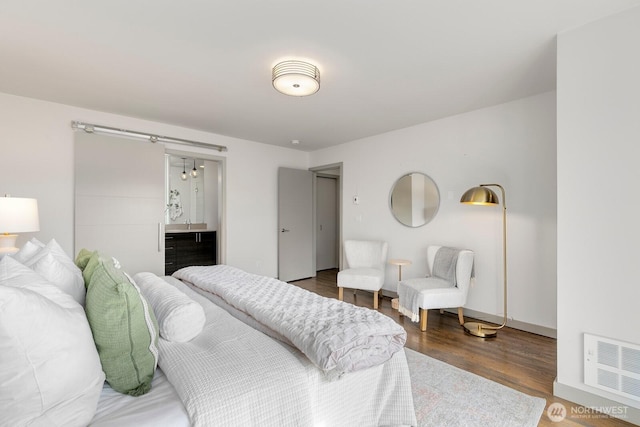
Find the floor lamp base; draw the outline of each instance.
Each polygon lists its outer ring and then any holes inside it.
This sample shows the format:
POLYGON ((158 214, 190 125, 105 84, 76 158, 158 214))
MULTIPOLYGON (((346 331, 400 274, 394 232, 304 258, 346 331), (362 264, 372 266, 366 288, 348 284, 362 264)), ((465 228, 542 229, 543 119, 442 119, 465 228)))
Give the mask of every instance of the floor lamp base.
POLYGON ((498 331, 492 328, 488 328, 488 325, 476 322, 465 322, 463 326, 465 332, 471 335, 479 337, 488 338, 496 337, 498 331))

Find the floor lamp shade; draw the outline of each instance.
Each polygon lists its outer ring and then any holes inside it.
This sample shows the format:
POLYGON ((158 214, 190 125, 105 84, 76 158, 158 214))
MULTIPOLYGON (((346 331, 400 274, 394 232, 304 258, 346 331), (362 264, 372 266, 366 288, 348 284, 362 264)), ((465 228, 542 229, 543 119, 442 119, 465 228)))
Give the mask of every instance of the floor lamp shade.
POLYGON ((460 202, 464 204, 483 205, 492 205, 499 204, 499 199, 495 192, 489 188, 485 186, 477 186, 479 187, 474 187, 466 191, 462 196, 460 202))
POLYGON ((15 244, 18 235, 15 233, 39 231, 39 221, 37 200, 29 198, 17 198, 6 196, 0 198, 0 234, 0 258, 3 254, 18 252, 15 244))
POLYGON ((490 205, 499 205, 500 201, 497 194, 488 187, 496 187, 500 189, 502 200, 503 225, 502 230, 503 266, 503 310, 504 316, 502 324, 499 327, 477 322, 467 322, 463 325, 465 332, 475 336, 488 338, 497 336, 497 331, 505 326, 507 321, 507 254, 506 231, 506 197, 504 188, 498 184, 481 184, 480 186, 469 189, 462 196, 460 202, 464 204, 479 205, 489 206, 490 205))

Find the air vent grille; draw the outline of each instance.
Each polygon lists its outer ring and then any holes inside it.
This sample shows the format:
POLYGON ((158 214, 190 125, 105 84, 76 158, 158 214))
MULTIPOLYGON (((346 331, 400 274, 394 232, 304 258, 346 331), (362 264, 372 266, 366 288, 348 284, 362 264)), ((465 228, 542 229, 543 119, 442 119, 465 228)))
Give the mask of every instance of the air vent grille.
POLYGON ((622 369, 633 373, 640 374, 640 350, 636 350, 631 348, 626 347, 622 347, 622 369))
POLYGON ((622 376, 622 386, 621 388, 623 392, 633 395, 640 399, 640 380, 636 379, 630 377, 622 376))
POLYGON ((618 352, 619 346, 608 343, 602 341, 598 341, 597 346, 598 350, 597 357, 597 363, 617 368, 619 361, 619 356, 618 352))
POLYGON ((640 402, 640 345, 633 344, 584 333, 584 378, 585 384, 620 395, 640 402))
POLYGON ((618 374, 616 373, 601 369, 598 369, 598 384, 605 387, 612 389, 617 390, 618 386, 618 374))

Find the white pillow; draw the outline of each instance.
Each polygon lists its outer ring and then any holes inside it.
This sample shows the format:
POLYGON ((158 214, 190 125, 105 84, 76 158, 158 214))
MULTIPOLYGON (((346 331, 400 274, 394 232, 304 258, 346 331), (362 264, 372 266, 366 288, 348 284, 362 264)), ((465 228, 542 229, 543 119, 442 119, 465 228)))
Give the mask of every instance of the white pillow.
POLYGON ((55 239, 51 239, 45 247, 51 251, 55 258, 68 268, 71 272, 78 275, 81 280, 82 278, 82 272, 79 267, 75 264, 74 260, 68 255, 55 239))
POLYGON ((41 275, 49 281, 57 286, 61 290, 71 296, 75 301, 84 306, 86 293, 83 280, 78 280, 78 276, 73 273, 58 260, 54 256, 51 251, 46 248, 40 251, 37 256, 28 261, 25 265, 41 275))
POLYGON ((22 247, 19 252, 14 255, 15 259, 39 273, 62 290, 70 295, 80 304, 84 306, 85 302, 86 290, 81 271, 64 251, 54 238, 46 245, 33 238, 22 247))
POLYGON ((42 248, 46 245, 35 238, 32 238, 30 241, 26 242, 20 250, 12 256, 21 263, 25 263, 29 259, 36 255, 42 248))
POLYGON ((167 341, 178 342, 187 342, 199 335, 204 326, 206 318, 202 306, 174 287, 161 278, 152 273, 138 273, 133 278, 144 296, 151 306, 158 322, 160 336, 167 341))
POLYGON ((82 307, 70 296, 30 269, 10 257, 4 257, 0 262, 0 411, 5 425, 87 425, 93 417, 104 382, 104 375, 90 329, 82 307))

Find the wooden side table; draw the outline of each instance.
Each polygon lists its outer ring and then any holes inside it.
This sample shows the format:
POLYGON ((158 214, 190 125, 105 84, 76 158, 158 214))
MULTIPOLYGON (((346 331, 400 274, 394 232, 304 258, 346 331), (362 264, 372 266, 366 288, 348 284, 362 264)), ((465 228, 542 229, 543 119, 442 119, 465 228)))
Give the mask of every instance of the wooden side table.
MULTIPOLYGON (((402 266, 409 265, 412 263, 410 260, 402 259, 393 259, 389 260, 390 264, 398 266, 398 281, 399 283, 402 279, 402 266)), ((393 298, 391 304, 392 302, 392 308, 397 310, 398 308, 398 298, 393 298)))
POLYGON ((410 260, 402 259, 392 259, 388 261, 390 264, 398 266, 398 281, 402 281, 402 266, 409 265, 413 264, 410 260))

